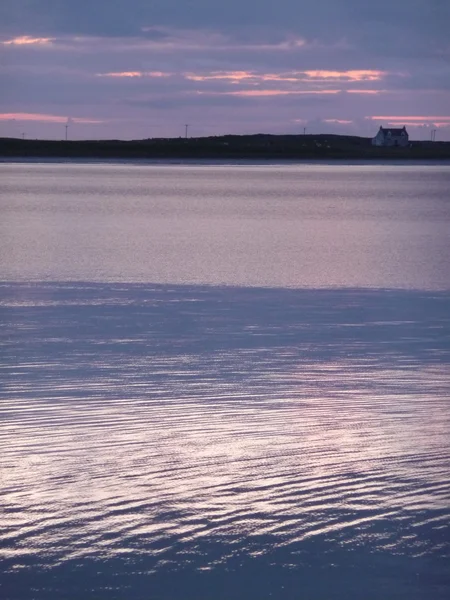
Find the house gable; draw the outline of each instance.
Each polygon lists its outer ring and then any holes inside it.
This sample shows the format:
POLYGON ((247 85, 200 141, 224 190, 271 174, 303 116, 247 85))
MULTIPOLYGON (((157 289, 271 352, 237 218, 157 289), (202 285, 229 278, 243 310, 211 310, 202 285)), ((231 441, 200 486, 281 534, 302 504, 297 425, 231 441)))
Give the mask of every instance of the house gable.
POLYGON ((381 146, 404 146, 408 145, 409 140, 409 136, 406 130, 406 127, 400 128, 383 128, 381 125, 380 128, 376 135, 372 140, 372 145, 381 146))

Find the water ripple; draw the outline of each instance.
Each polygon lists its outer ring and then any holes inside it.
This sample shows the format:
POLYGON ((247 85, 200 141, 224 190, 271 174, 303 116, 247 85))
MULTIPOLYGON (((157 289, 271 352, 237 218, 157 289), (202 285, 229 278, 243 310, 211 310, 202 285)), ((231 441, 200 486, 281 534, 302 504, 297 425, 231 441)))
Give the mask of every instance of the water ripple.
POLYGON ((406 292, 292 291, 279 297, 276 291, 137 286, 117 292, 101 286, 40 286, 3 286, 2 387, 0 397, 1 530, 0 557, 10 574, 32 563, 44 569, 91 560, 149 560, 145 571, 155 573, 194 565, 195 570, 215 569, 243 555, 260 560, 265 556, 289 569, 313 557, 316 543, 325 557, 354 551, 410 558, 450 558, 449 321, 443 295, 406 292), (424 303, 434 330, 412 316, 424 303), (344 308, 351 301, 365 308, 364 320, 344 308), (172 322, 187 314, 191 325, 161 327, 161 321, 172 322), (380 302, 390 306, 391 320, 380 320, 380 302), (223 303, 228 303, 228 317, 222 314, 223 303), (330 310, 335 325, 329 333, 330 310))

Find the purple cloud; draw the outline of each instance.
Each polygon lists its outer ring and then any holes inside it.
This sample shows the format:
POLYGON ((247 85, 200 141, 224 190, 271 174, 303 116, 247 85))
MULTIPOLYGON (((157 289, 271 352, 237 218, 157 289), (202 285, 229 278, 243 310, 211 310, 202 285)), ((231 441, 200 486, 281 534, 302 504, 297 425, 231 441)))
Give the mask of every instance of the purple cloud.
POLYGON ((72 115, 71 136, 81 138, 177 136, 188 121, 192 135, 227 133, 298 133, 307 123, 310 132, 332 132, 371 135, 380 124, 406 124, 413 138, 429 138, 431 129, 438 129, 437 139, 450 139, 450 47, 446 25, 450 20, 450 3, 425 0, 404 0, 363 3, 352 0, 281 0, 275 5, 270 0, 260 0, 257 5, 234 0, 225 3, 212 0, 156 0, 78 1, 34 0, 3 0, 0 6, 0 85, 3 91, 0 100, 0 135, 17 135, 26 122, 30 137, 62 137, 61 121, 72 115))

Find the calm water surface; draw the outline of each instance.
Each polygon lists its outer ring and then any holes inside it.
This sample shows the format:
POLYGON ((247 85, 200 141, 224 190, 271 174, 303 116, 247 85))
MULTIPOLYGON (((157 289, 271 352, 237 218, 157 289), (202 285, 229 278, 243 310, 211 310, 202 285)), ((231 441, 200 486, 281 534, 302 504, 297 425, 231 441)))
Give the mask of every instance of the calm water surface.
POLYGON ((450 166, 236 165, 0 164, 0 596, 6 600, 57 598, 178 599, 448 599, 450 592, 450 166))
POLYGON ((187 166, 39 164, 0 164, 0 278, 12 281, 115 281, 285 287, 361 287, 450 289, 450 166, 303 165, 229 166, 187 166))

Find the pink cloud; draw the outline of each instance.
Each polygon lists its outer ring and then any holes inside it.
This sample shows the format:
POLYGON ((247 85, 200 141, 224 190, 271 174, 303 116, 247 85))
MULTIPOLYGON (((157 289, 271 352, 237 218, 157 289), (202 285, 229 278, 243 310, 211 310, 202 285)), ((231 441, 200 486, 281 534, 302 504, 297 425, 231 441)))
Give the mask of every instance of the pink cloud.
POLYGON ((24 35, 25 36, 21 36, 5 41, 1 42, 2 45, 45 45, 51 44, 54 38, 40 38, 28 36, 24 35))
POLYGON ((422 115, 404 116, 385 116, 378 115, 366 117, 367 120, 382 122, 394 127, 401 127, 405 126, 414 127, 425 127, 448 128, 450 127, 450 116, 426 116, 422 115))
POLYGON ((305 73, 309 79, 323 81, 325 80, 340 81, 359 82, 364 81, 377 81, 383 78, 388 72, 377 70, 348 70, 344 71, 330 70, 310 70, 305 72, 305 73))
POLYGON ((193 73, 185 73, 184 77, 189 80, 196 81, 221 80, 241 81, 251 79, 253 79, 257 76, 251 72, 243 71, 227 71, 225 72, 213 72, 209 74, 205 75, 200 75, 193 73))
POLYGON ((100 77, 125 78, 132 78, 155 77, 155 78, 162 77, 169 77, 173 74, 160 71, 125 71, 123 72, 116 72, 98 73, 97 76, 100 77))
MULTIPOLYGON (((105 38, 93 36, 67 36, 63 38, 58 38, 58 42, 67 46, 71 45, 80 49, 87 49, 99 46, 110 49, 114 53, 126 51, 139 50, 169 53, 206 51, 210 52, 233 51, 248 51, 291 52, 311 45, 305 40, 297 37, 287 36, 284 40, 275 43, 259 42, 238 42, 229 36, 217 31, 181 29, 157 27, 164 37, 156 39, 150 39, 137 36, 129 38, 125 37, 105 38)), ((152 28, 142 28, 143 32, 152 28)))
POLYGON ((349 89, 345 91, 350 94, 358 94, 373 95, 377 95, 385 93, 391 93, 387 90, 383 90, 369 89, 349 89))
POLYGON ((274 90, 262 89, 256 89, 252 90, 229 91, 219 92, 208 91, 210 92, 197 91, 194 93, 201 95, 215 95, 213 96, 222 95, 249 97, 276 96, 287 95, 326 95, 337 94, 341 92, 341 90, 314 90, 308 91, 304 90, 300 91, 296 90, 280 90, 272 89, 274 90))
POLYGON ((336 119, 324 119, 324 122, 332 124, 352 124, 353 122, 352 120, 336 119))
POLYGON ((436 120, 443 122, 446 122, 450 124, 450 116, 371 116, 365 118, 378 121, 394 121, 399 122, 405 120, 412 122, 420 121, 427 122, 433 122, 436 120))
POLYGON ((259 74, 254 72, 244 71, 230 71, 220 72, 221 71, 203 75, 192 73, 185 73, 184 75, 185 79, 196 81, 211 81, 209 80, 229 81, 233 83, 244 81, 245 82, 264 82, 268 81, 285 82, 300 82, 308 80, 297 76, 294 73, 290 74, 285 74, 265 73, 259 74))
POLYGON ((251 71, 215 71, 206 74, 186 73, 184 75, 186 79, 196 81, 222 80, 239 81, 277 81, 314 83, 323 82, 329 83, 334 82, 348 82, 377 81, 387 74, 387 72, 375 70, 358 70, 340 71, 316 70, 314 71, 294 71, 283 73, 258 73, 251 71))
POLYGON ((13 120, 22 121, 33 121, 53 123, 65 123, 69 120, 74 123, 87 124, 96 124, 103 123, 104 121, 95 119, 74 117, 69 118, 66 116, 53 115, 36 113, 0 113, 0 121, 9 121, 13 120))

